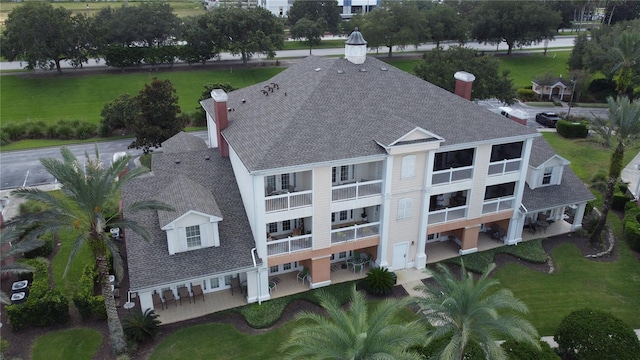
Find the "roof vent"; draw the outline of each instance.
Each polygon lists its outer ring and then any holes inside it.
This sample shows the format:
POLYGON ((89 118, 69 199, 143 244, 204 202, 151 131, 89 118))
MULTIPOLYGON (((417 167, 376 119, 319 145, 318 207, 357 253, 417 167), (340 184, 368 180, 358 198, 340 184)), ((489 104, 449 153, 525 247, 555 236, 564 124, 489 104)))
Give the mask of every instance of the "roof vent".
POLYGON ((242 99, 241 101, 243 104, 246 103, 246 99, 242 99))
POLYGON ((362 68, 358 71, 363 72, 367 72, 367 69, 363 68, 362 68))
POLYGON ((205 156, 205 160, 210 160, 210 156, 206 155, 208 156, 205 156))
POLYGON ((176 164, 180 164, 182 162, 178 159, 176 159, 175 162, 176 164))
POLYGON ((320 68, 316 68, 315 71, 318 72, 322 69, 320 68))
POLYGON ((380 67, 380 70, 383 71, 388 71, 388 68, 386 67, 380 67))
POLYGON ((345 71, 343 70, 337 70, 337 73, 340 74, 345 74, 345 71))

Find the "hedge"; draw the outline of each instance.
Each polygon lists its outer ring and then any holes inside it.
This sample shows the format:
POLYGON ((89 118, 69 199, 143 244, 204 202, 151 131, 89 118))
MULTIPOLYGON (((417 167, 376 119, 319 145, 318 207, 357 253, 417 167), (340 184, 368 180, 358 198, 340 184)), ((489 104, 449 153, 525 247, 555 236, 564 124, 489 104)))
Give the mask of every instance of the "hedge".
POLYGON ((520 100, 525 102, 530 101, 535 101, 537 100, 535 92, 530 88, 518 88, 517 91, 517 96, 520 100))
POLYGON ((617 192, 612 196, 611 209, 620 211, 624 210, 626 204, 632 200, 633 200, 633 197, 624 193, 617 192))
POLYGON ((588 129, 586 124, 581 123, 577 123, 565 120, 559 120, 556 125, 556 129, 558 134, 559 134, 565 138, 586 138, 588 135, 588 129))
POLYGON ((24 258, 31 259, 41 257, 47 257, 53 252, 54 236, 51 234, 45 234, 39 238, 43 241, 43 245, 39 247, 28 252, 24 253, 24 258))
POLYGON ((93 265, 87 265, 84 269, 76 290, 72 300, 79 312, 82 319, 85 320, 92 318, 103 319, 107 318, 105 303, 103 295, 94 295, 94 288, 96 272, 93 265))
POLYGON ((561 359, 546 341, 539 340, 540 349, 535 348, 534 346, 528 343, 518 342, 512 339, 508 339, 500 345, 505 352, 508 360, 557 360, 561 359))
MULTIPOLYGON (((625 214, 623 222, 623 228, 624 236, 627 242, 631 248, 637 251, 640 251, 640 207, 631 205, 627 205, 626 208, 625 214)), ((628 203, 633 204, 632 201, 628 203)))
POLYGON ((49 274, 48 270, 49 262, 43 258, 25 260, 24 263, 33 267, 33 281, 31 285, 27 300, 23 303, 6 306, 6 313, 10 323, 15 330, 28 326, 44 326, 67 323, 69 319, 69 305, 68 300, 64 294, 58 290, 50 288, 49 283, 49 274))

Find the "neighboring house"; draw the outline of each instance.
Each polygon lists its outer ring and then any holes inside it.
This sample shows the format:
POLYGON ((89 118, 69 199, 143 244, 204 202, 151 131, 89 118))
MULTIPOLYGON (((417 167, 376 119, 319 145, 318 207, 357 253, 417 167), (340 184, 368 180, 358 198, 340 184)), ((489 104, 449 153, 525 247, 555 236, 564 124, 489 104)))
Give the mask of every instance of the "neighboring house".
POLYGON ((474 76, 463 72, 456 73, 458 96, 374 58, 366 57, 366 43, 357 30, 347 39, 344 59, 308 57, 265 82, 226 94, 223 90, 212 90, 212 98, 200 102, 206 111, 210 148, 206 149, 188 134, 181 133, 164 143, 165 153, 153 155, 153 176, 132 182, 124 191, 124 202, 152 198, 168 201, 176 211, 127 214, 150 228, 156 240, 150 245, 130 234, 127 243, 131 290, 140 296, 143 309, 152 307, 151 293, 196 284, 203 285, 205 293, 229 287, 234 278, 247 282, 247 302, 270 299, 268 276, 309 269, 309 288, 331 285, 333 267, 358 252, 372 255, 377 265, 392 269, 423 268, 437 243, 450 242, 459 255, 477 251, 479 238, 496 227, 500 228, 499 241, 509 245, 522 241, 523 229, 536 222, 564 221, 570 212, 574 230, 580 227, 586 203, 594 197, 567 165, 535 131, 489 111, 468 100, 474 76), (196 225, 199 239, 190 243, 196 225))
POLYGON ((571 95, 573 91, 573 84, 571 80, 560 78, 552 78, 550 79, 541 79, 532 81, 532 89, 539 99, 542 100, 546 99, 550 100, 554 98, 560 99, 562 101, 570 101, 571 95))

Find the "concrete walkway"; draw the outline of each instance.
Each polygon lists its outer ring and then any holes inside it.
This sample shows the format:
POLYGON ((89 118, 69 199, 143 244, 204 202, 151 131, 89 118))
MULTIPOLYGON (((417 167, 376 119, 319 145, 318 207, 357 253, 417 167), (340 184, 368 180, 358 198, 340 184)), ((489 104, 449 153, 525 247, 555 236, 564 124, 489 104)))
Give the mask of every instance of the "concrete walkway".
POLYGON ((621 179, 625 182, 629 183, 629 190, 633 195, 637 199, 639 195, 640 179, 640 171, 638 167, 640 166, 640 151, 621 172, 621 179))

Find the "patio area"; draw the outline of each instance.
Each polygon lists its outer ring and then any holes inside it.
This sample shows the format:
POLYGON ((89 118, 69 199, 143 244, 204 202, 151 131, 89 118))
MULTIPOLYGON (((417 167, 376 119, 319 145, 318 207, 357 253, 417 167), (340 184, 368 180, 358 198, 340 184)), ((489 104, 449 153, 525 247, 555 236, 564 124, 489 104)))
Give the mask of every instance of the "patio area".
MULTIPOLYGON (((434 263, 459 256, 460 247, 456 242, 447 240, 447 241, 428 243, 426 247, 427 259, 427 263, 434 263)), ((527 228, 523 229, 522 237, 522 241, 527 241, 535 239, 550 237, 571 232, 571 224, 565 221, 557 221, 552 223, 545 229, 539 229, 534 233, 527 228)), ((503 246, 504 244, 495 240, 485 233, 480 233, 478 240, 478 251, 483 251, 503 246)))

